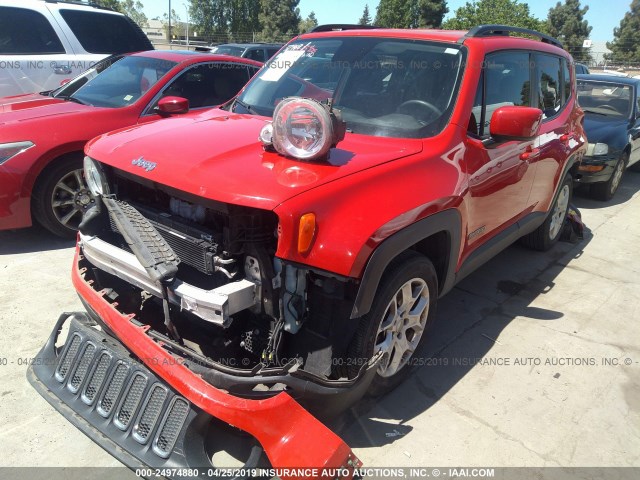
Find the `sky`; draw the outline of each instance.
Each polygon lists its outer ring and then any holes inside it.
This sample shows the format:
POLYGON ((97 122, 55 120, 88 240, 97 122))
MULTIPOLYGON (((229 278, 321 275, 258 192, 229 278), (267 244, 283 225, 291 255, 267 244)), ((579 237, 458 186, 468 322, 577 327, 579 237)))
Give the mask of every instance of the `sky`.
MULTIPOLYGON (((301 0, 299 6, 303 18, 307 17, 311 11, 314 11, 320 24, 339 23, 356 23, 362 15, 365 4, 369 5, 371 16, 375 18, 375 13, 379 0, 301 0)), ((613 29, 618 26, 625 13, 629 10, 631 0, 581 0, 581 6, 590 6, 585 18, 593 28, 591 35, 592 41, 610 41, 613 37, 613 29)), ((142 0, 147 18, 161 17, 168 9, 169 0, 142 0)), ((530 2, 519 2, 529 4, 530 10, 534 16, 541 19, 546 18, 549 9, 556 5, 557 0, 538 0, 530 2)), ((172 0, 172 7, 182 19, 186 20, 186 1, 172 0)), ((455 10, 465 4, 467 0, 448 0, 449 12, 446 18, 453 16, 455 10)))

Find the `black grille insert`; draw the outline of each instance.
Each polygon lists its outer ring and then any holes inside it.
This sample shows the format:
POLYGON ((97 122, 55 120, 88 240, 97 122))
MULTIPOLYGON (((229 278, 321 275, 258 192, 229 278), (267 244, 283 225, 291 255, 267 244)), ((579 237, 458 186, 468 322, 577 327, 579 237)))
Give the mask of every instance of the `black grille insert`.
POLYGON ((112 372, 108 381, 107 386, 98 403, 97 410, 99 414, 106 418, 109 416, 119 397, 125 380, 129 370, 129 367, 124 362, 119 361, 112 372))
POLYGON ((114 424, 122 430, 126 430, 131 420, 135 414, 143 396, 147 383, 147 378, 140 372, 136 372, 132 377, 121 400, 114 417, 114 424))
POLYGON ((102 351, 89 374, 88 380, 83 390, 81 397, 84 403, 91 405, 95 399, 103 384, 108 370, 111 363, 112 357, 107 351, 102 351))
POLYGON ((157 383, 152 386, 143 406, 140 411, 138 419, 133 428, 133 438, 143 444, 147 441, 158 420, 167 396, 167 388, 157 383))
POLYGON ((161 425, 153 443, 153 449, 155 453, 165 458, 169 456, 172 451, 181 429, 189 411, 189 403, 181 397, 175 397, 172 402, 163 419, 161 425))

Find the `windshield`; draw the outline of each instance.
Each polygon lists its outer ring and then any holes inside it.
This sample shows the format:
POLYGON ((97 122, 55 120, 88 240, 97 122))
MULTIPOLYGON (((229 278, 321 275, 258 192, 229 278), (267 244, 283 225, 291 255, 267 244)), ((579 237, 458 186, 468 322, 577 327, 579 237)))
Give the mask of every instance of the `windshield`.
POLYGON ((101 107, 120 108, 134 103, 167 73, 177 63, 164 60, 137 56, 127 56, 123 57, 112 57, 98 64, 53 93, 53 97, 70 99, 84 104, 101 107))
POLYGON ((456 45, 386 38, 362 37, 346 37, 294 41, 288 45, 266 65, 231 106, 232 111, 272 116, 275 106, 284 98, 294 96, 311 98, 321 101, 331 100, 334 107, 340 110, 350 132, 379 136, 406 138, 421 138, 435 135, 443 129, 451 114, 463 68, 463 51, 456 45))
POLYGON ((622 117, 627 118, 631 115, 633 93, 631 85, 607 82, 599 82, 582 80, 578 80, 578 100, 580 105, 586 112, 606 116, 622 117))

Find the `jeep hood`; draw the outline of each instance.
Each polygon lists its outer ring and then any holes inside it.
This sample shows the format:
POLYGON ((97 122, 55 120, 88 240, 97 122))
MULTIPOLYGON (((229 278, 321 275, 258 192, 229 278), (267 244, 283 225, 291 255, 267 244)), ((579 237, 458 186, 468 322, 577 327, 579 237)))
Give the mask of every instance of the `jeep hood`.
POLYGON ((180 117, 124 129, 101 136, 89 143, 85 151, 91 158, 146 179, 213 200, 263 209, 273 209, 288 199, 310 189, 383 163, 420 152, 422 148, 422 140, 382 138, 350 134, 332 151, 327 161, 306 162, 283 157, 276 153, 265 152, 257 137, 261 129, 269 119, 265 117, 233 114, 215 108, 197 116, 180 117))

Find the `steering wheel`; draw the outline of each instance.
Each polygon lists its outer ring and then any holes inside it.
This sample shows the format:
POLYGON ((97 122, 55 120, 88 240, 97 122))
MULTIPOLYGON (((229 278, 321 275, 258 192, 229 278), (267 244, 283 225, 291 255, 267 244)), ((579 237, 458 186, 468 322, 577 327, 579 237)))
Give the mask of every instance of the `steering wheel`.
POLYGON ((398 112, 400 112, 406 107, 414 105, 429 110, 430 113, 439 116, 442 114, 442 111, 432 104, 426 101, 417 99, 412 99, 414 100, 409 100, 402 103, 397 109, 398 112))

